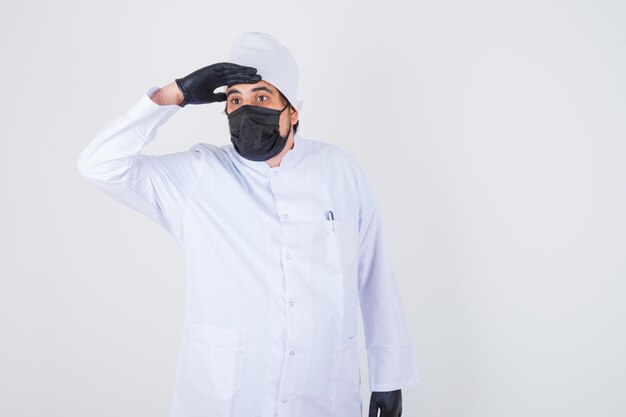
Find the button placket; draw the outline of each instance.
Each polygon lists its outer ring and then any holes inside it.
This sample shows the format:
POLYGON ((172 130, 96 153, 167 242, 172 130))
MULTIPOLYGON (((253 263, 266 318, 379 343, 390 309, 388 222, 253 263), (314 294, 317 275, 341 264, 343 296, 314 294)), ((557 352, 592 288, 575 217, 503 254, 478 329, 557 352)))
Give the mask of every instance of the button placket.
POLYGON ((296 359, 297 349, 301 342, 298 330, 290 328, 298 321, 298 312, 295 308, 295 298, 299 283, 296 277, 291 275, 298 273, 292 268, 300 261, 297 237, 294 232, 298 229, 290 223, 298 220, 298 206, 291 205, 288 198, 282 199, 286 192, 283 188, 283 181, 287 178, 279 178, 278 172, 274 171, 274 175, 270 174, 276 200, 276 219, 282 231, 282 253, 284 265, 283 273, 285 282, 284 299, 286 303, 286 310, 288 326, 283 355, 289 359, 283 368, 282 377, 286 379, 285 386, 280 388, 281 394, 278 400, 279 404, 285 408, 281 415, 287 412, 287 405, 291 402, 293 391, 292 383, 287 382, 295 377, 300 371, 302 364, 296 359))

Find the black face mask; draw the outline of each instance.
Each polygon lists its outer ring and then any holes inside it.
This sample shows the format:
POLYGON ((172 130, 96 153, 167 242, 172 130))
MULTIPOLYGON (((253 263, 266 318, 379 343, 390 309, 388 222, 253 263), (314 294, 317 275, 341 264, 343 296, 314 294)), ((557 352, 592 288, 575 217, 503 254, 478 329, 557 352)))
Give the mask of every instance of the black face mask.
POLYGON ((291 124, 287 135, 284 137, 280 135, 279 126, 279 120, 282 113, 289 105, 285 106, 282 110, 278 110, 257 106, 249 105, 245 105, 228 114, 232 142, 236 151, 244 158, 255 161, 265 161, 273 157, 281 152, 286 144, 291 130, 291 124))

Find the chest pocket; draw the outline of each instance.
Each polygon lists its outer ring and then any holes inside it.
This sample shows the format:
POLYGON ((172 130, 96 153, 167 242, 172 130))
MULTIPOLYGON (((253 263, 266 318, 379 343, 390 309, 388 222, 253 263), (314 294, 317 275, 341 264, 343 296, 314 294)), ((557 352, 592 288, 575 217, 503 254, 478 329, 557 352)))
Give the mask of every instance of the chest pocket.
POLYGON ((358 234, 356 218, 349 218, 337 219, 331 220, 324 220, 324 227, 325 245, 326 259, 330 267, 335 270, 340 270, 351 266, 357 261, 358 245, 358 234))

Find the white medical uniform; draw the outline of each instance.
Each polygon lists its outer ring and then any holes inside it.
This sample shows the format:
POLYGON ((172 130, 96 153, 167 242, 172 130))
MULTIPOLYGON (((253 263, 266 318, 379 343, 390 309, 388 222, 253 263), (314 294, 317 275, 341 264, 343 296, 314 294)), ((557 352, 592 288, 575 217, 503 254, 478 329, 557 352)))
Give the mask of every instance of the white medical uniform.
POLYGON ((284 155, 279 167, 242 158, 230 144, 220 147, 200 142, 186 151, 158 156, 141 154, 142 149, 154 138, 159 127, 181 108, 177 105, 158 105, 149 98, 159 89, 153 86, 128 112, 98 134, 80 155, 77 168, 90 183, 120 202, 147 215, 172 235, 183 252, 186 269, 187 306, 170 417, 360 417, 362 412, 357 337, 357 305, 362 311, 371 391, 388 391, 403 388, 418 381, 412 343, 383 236, 380 212, 370 184, 356 160, 338 146, 294 135, 294 147, 284 155), (334 213, 334 221, 328 220, 328 210, 334 213))

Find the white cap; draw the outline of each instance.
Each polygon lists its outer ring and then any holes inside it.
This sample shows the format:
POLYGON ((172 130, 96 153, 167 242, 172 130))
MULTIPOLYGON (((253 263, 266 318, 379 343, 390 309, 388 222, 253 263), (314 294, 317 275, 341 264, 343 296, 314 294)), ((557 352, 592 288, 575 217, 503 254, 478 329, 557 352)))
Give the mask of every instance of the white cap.
POLYGON ((302 101, 298 101, 298 89, 299 71, 295 60, 290 51, 276 39, 267 33, 257 32, 245 32, 238 35, 235 39, 231 48, 228 61, 237 64, 256 68, 262 79, 276 87, 289 101, 295 107, 300 110, 302 106, 302 101))

